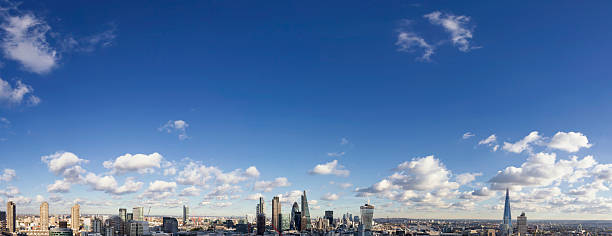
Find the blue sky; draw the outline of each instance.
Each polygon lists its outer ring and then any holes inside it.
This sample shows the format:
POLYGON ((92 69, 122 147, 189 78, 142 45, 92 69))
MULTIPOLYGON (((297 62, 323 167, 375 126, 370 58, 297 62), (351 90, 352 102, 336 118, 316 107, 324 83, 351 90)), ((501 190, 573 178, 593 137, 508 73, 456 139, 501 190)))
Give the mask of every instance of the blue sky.
POLYGON ((376 216, 463 218, 501 218, 503 188, 512 187, 513 211, 524 211, 533 219, 610 219, 611 144, 612 88, 608 59, 612 37, 608 2, 577 3, 568 1, 541 1, 535 2, 375 1, 297 2, 293 1, 109 2, 100 3, 72 1, 56 2, 5 2, 1 12, 0 151, 2 201, 15 200, 23 213, 37 211, 40 200, 49 201, 52 213, 67 213, 71 204, 80 202, 84 213, 115 213, 119 207, 152 206, 151 214, 180 214, 182 204, 188 204, 195 215, 252 215, 258 193, 268 200, 281 193, 287 213, 298 191, 307 189, 315 217, 327 210, 355 213, 368 198, 377 206, 376 216))

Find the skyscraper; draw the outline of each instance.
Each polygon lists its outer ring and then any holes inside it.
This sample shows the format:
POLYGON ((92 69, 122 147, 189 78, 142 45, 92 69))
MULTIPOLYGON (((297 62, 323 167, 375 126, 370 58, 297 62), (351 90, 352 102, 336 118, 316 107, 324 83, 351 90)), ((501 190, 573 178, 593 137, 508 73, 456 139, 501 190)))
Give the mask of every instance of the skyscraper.
POLYGON ((364 230, 370 230, 372 229, 373 221, 374 206, 369 204, 370 203, 366 203, 365 205, 360 207, 361 215, 361 219, 364 230))
POLYGON ((257 236, 258 235, 264 235, 265 231, 265 214, 261 213, 256 216, 257 236))
POLYGON ((7 216, 5 211, 0 211, 0 231, 4 232, 6 230, 7 224, 7 216))
POLYGON ((8 201, 7 204, 7 224, 8 232, 13 233, 11 232, 16 232, 16 206, 14 202, 10 201, 8 201))
POLYGON ((183 206, 183 225, 186 225, 188 221, 189 215, 189 207, 188 207, 184 205, 183 206))
POLYGON ((279 216, 281 212, 281 209, 280 200, 278 196, 274 196, 272 200, 272 225, 275 230, 280 231, 281 231, 280 225, 279 224, 280 220, 279 216))
POLYGON ((45 201, 46 202, 42 202, 40 206, 40 226, 41 230, 48 230, 49 226, 49 218, 48 213, 49 215, 49 206, 47 202, 45 201))
POLYGON ((177 233, 178 231, 178 223, 176 219, 171 217, 163 217, 162 225, 162 229, 164 233, 177 233))
POLYGON ((95 233, 103 233, 102 226, 102 220, 99 218, 95 217, 91 222, 91 231, 95 233))
POLYGON ((512 226, 511 217, 510 203, 509 196, 509 189, 506 189, 505 205, 504 208, 503 222, 500 228, 500 234, 503 236, 508 236, 512 235, 513 230, 512 226))
POLYGON ((297 202, 294 202, 292 207, 290 219, 290 223, 289 228, 292 230, 298 230, 299 226, 299 223, 297 222, 296 213, 299 213, 300 211, 299 206, 297 202))
POLYGON ((309 211, 307 198, 306 196, 306 192, 304 189, 301 199, 301 209, 302 219, 301 221, 302 225, 301 230, 306 231, 310 231, 311 229, 311 223, 309 211))
POLYGON ((136 221, 144 221, 144 208, 142 207, 134 207, 133 210, 133 220, 136 221))
POLYGON ((259 200, 259 202, 257 206, 257 215, 261 214, 265 214, 265 203, 263 197, 260 197, 259 200))
POLYGON ((333 211, 329 210, 330 211, 325 211, 325 217, 323 217, 329 221, 329 223, 330 226, 333 225, 333 211))
POLYGON ((80 222, 80 206, 79 204, 75 204, 71 209, 71 228, 73 232, 75 235, 79 234, 80 222))
POLYGON ((523 236, 527 235, 527 217, 526 217, 524 212, 522 212, 520 216, 517 217, 517 226, 518 236, 523 236))
POLYGON ((127 210, 124 208, 120 208, 119 211, 119 216, 122 221, 127 221, 127 210))

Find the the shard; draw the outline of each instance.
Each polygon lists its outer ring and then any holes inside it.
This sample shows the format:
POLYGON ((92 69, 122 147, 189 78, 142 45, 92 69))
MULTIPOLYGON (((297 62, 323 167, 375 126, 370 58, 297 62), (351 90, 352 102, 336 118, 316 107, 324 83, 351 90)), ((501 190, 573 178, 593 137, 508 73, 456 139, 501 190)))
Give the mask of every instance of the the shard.
POLYGON ((506 189, 506 193, 504 210, 503 221, 500 231, 501 235, 505 236, 509 236, 512 235, 513 230, 512 225, 511 211, 510 206, 509 193, 509 189, 506 189))
POLYGON ((310 215, 309 213, 308 202, 306 196, 306 192, 305 189, 301 198, 301 202, 302 212, 301 211, 302 217, 302 223, 301 221, 302 226, 302 228, 301 226, 302 231, 310 231, 311 229, 310 215))

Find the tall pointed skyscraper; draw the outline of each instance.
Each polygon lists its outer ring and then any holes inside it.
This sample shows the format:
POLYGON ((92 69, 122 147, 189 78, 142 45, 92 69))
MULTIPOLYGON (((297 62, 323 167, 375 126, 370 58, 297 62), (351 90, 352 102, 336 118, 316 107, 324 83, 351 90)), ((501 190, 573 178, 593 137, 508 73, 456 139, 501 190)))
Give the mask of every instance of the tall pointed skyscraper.
POLYGON ((510 206, 509 193, 509 189, 506 189, 505 205, 504 209, 503 222, 501 226, 500 233, 503 236, 508 236, 512 235, 513 230, 512 225, 511 211, 510 206))
POLYGON ((301 219, 302 228, 301 226, 302 231, 310 231, 311 229, 311 223, 309 211, 307 198, 306 196, 306 192, 305 189, 301 198, 301 203, 302 203, 301 207, 302 207, 301 212, 302 220, 301 219))

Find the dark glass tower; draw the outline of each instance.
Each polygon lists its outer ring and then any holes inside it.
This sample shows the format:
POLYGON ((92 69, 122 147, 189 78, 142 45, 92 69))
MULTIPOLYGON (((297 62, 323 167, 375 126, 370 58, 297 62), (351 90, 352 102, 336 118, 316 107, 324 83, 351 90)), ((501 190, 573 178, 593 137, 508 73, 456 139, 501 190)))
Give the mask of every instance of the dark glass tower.
POLYGON ((512 235, 513 228, 512 227, 512 222, 510 205, 509 194, 509 189, 506 189, 506 193, 504 210, 503 221, 500 231, 501 235, 505 236, 509 236, 512 235))
POLYGON ((292 208, 290 222, 290 229, 293 230, 298 230, 299 228, 299 223, 297 218, 296 217, 297 213, 301 212, 300 211, 299 206, 297 202, 294 202, 292 208))

